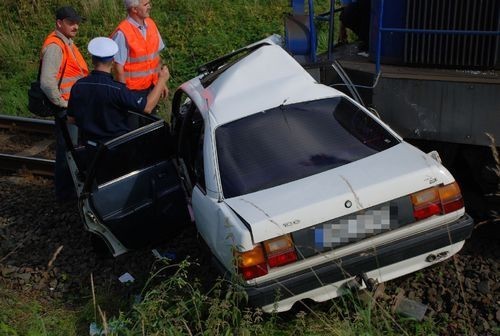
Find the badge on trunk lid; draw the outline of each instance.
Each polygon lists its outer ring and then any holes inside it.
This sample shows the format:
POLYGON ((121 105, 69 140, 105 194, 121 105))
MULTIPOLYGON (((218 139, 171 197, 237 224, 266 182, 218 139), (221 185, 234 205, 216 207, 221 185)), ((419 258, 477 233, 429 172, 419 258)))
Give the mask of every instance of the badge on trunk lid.
POLYGON ((294 226, 300 224, 301 221, 299 219, 295 219, 295 220, 283 223, 282 224, 283 227, 289 227, 294 226))

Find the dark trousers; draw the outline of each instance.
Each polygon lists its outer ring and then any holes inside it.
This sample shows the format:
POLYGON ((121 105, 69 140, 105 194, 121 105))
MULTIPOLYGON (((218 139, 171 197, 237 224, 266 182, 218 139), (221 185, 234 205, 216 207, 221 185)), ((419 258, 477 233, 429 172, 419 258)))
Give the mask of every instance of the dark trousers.
POLYGON ((66 116, 65 111, 58 113, 55 118, 56 155, 55 164, 54 179, 55 193, 57 201, 61 202, 71 200, 76 197, 76 192, 66 158, 66 145, 61 128, 66 122, 66 116))

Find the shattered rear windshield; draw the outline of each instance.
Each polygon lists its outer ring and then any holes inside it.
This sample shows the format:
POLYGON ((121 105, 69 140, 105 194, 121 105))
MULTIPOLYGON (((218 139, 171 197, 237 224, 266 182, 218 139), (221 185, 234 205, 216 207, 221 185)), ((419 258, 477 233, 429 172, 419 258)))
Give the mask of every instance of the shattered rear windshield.
POLYGON ((344 97, 332 98, 280 106, 225 124, 217 128, 215 132, 220 173, 224 197, 229 198, 273 187, 332 169, 366 157, 396 145, 400 142, 370 116, 344 97))

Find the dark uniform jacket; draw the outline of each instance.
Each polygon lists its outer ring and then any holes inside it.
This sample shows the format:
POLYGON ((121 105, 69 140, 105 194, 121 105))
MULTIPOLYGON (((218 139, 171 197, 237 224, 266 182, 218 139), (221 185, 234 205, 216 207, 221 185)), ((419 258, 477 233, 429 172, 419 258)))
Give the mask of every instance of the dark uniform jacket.
POLYGON ((130 131, 128 124, 128 110, 138 112, 143 112, 147 101, 147 99, 129 90, 123 83, 115 81, 110 73, 93 70, 90 75, 77 81, 72 88, 70 98, 68 104, 68 115, 75 118, 76 124, 79 128, 81 137, 84 141, 88 141, 103 142, 124 134, 130 131))

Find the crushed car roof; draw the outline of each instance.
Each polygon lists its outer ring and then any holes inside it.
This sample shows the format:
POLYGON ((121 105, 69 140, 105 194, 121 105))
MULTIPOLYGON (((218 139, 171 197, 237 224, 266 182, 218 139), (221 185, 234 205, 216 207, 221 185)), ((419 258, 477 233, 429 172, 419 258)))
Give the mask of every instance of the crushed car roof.
POLYGON ((210 85, 205 90, 203 95, 207 100, 209 110, 217 124, 222 124, 281 105, 286 105, 303 101, 313 100, 340 95, 340 92, 327 86, 317 83, 312 76, 299 65, 287 52, 277 45, 267 45, 259 48, 240 60, 225 71, 210 85))

